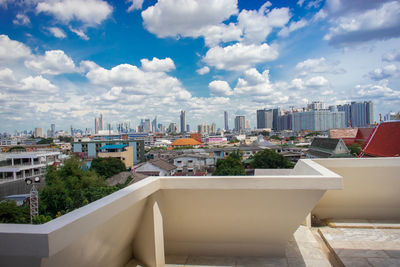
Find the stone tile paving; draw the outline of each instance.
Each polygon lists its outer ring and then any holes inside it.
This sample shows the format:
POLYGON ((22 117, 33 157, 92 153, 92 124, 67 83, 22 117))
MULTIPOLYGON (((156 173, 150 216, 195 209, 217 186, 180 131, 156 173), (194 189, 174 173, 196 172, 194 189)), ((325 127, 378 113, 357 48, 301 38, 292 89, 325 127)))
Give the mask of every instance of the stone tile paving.
POLYGON ((286 248, 285 257, 278 258, 264 257, 221 257, 199 256, 182 256, 166 255, 166 266, 170 267, 174 266, 179 267, 185 266, 186 267, 223 266, 242 267, 279 267, 295 267, 300 267, 304 266, 317 267, 331 266, 328 260, 325 256, 322 250, 321 245, 314 237, 311 231, 307 228, 303 226, 300 226, 288 243, 286 248))
POLYGON ((319 229, 329 244, 334 250, 345 266, 400 266, 400 229, 368 229, 346 228, 337 228, 323 227, 319 229))

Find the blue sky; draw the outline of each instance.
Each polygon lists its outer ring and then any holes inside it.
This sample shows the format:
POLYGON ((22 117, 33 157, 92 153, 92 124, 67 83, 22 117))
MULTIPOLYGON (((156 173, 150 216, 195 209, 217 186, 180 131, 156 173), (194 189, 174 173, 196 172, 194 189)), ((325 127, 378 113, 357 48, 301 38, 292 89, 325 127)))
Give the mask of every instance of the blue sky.
POLYGON ((328 105, 367 100, 375 101, 375 115, 400 110, 400 5, 399 1, 353 0, 246 1, 228 0, 164 0, 156 1, 138 0, 116 1, 94 0, 57 0, 35 1, 0 0, 0 132, 38 128, 50 129, 50 123, 55 123, 57 129, 80 128, 93 128, 94 117, 102 113, 107 123, 130 122, 131 126, 137 125, 141 118, 157 118, 162 123, 179 122, 179 110, 186 110, 187 121, 194 130, 199 123, 208 122, 223 127, 223 111, 228 110, 231 127, 235 115, 245 115, 254 128, 256 109, 276 107, 302 107, 314 100, 324 101, 328 105))

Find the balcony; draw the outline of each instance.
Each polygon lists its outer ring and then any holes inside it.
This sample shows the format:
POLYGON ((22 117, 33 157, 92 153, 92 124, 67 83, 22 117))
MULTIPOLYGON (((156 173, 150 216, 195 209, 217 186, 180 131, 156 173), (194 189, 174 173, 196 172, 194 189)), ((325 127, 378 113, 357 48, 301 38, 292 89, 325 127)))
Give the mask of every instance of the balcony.
MULTIPOLYGON (((137 260, 147 266, 163 266, 173 259, 185 259, 184 263, 201 265, 198 259, 215 259, 228 258, 233 261, 226 266, 236 266, 240 260, 250 257, 261 257, 261 259, 275 259, 287 255, 296 237, 309 235, 300 225, 313 208, 318 213, 319 201, 330 193, 341 192, 344 183, 364 167, 375 166, 376 172, 362 172, 369 180, 380 179, 376 174, 394 175, 400 171, 400 158, 379 161, 360 159, 347 159, 347 163, 333 163, 342 160, 300 160, 292 171, 270 171, 260 176, 230 177, 150 177, 106 197, 42 225, 12 225, 0 224, 0 259, 8 266, 127 266, 137 260)), ((380 203, 399 210, 400 206, 398 198, 380 203)), ((326 217, 335 210, 324 210, 326 217)), ((210 261, 208 265, 221 265, 210 261)), ((304 257, 300 244, 298 249, 304 257)))

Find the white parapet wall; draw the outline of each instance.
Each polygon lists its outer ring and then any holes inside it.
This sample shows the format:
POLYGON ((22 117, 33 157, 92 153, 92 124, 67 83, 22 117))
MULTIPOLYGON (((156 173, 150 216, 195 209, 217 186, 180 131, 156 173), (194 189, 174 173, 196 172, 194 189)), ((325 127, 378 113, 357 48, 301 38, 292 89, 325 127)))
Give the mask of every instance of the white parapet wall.
POLYGON ((266 256, 284 256, 286 243, 301 223, 327 190, 342 189, 342 178, 328 169, 310 160, 301 160, 289 175, 236 176, 222 177, 150 177, 103 198, 42 225, 30 225, 0 224, 0 266, 123 266, 131 260, 135 259, 147 266, 164 266, 166 254, 183 255, 266 256))
POLYGON ((349 219, 394 220, 400 219, 400 157, 395 158, 370 158, 338 159, 314 159, 314 162, 319 164, 342 176, 344 184, 344 189, 339 191, 330 191, 326 193, 313 210, 312 213, 322 219, 349 219))

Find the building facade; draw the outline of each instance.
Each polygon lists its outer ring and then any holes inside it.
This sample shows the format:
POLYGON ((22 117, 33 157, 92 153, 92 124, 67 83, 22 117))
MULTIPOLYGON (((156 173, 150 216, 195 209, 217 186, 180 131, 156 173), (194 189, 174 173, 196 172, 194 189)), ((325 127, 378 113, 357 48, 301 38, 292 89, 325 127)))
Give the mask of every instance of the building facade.
POLYGON ((272 129, 273 127, 273 110, 271 109, 263 109, 261 110, 257 110, 257 129, 261 129, 268 128, 272 129))
POLYGON ((236 116, 235 119, 235 131, 240 132, 244 132, 245 130, 245 116, 236 116))
POLYGON ((186 118, 185 111, 183 110, 181 110, 180 115, 180 131, 181 133, 185 133, 186 127, 186 118))
POLYGON ((303 112, 298 112, 293 114, 293 130, 297 132, 305 130, 316 131, 324 131, 328 130, 332 128, 344 128, 345 124, 345 113, 340 111, 336 112, 332 112, 329 110, 313 110, 309 111, 303 112))
POLYGON ((227 111, 224 111, 224 127, 225 131, 228 131, 229 130, 228 119, 228 115, 227 111))

